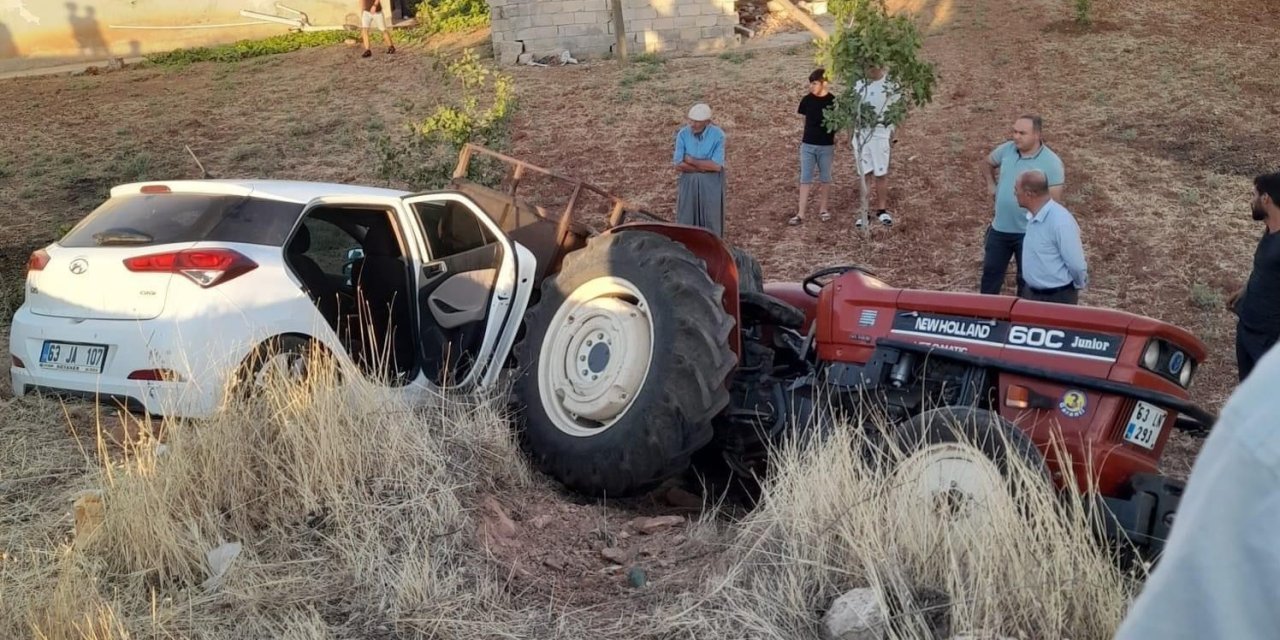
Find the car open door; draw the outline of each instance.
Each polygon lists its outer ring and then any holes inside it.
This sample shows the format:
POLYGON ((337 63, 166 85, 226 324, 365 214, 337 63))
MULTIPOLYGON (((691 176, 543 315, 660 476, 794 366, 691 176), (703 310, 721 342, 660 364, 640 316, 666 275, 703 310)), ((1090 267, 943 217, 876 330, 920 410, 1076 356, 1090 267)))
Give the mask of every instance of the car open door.
POLYGON ((414 307, 418 319, 420 356, 425 377, 439 386, 487 386, 496 381, 510 352, 532 292, 536 261, 531 251, 510 239, 473 201, 459 193, 443 192, 405 196, 406 227, 412 231, 410 241, 422 258, 415 268, 417 295, 414 307))

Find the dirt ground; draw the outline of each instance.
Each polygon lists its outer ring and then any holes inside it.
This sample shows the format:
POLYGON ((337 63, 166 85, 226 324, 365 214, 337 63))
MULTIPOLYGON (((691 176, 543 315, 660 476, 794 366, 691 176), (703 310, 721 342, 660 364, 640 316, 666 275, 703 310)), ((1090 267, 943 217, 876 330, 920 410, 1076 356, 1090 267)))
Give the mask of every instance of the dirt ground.
MULTIPOLYGON (((936 63, 942 78, 933 103, 910 117, 895 153, 890 202, 897 216, 893 229, 874 228, 868 240, 854 231, 855 181, 847 145, 837 152, 831 223, 817 221, 815 206, 801 228, 784 224, 795 211, 800 119, 793 113, 814 63, 810 47, 764 48, 619 66, 610 60, 563 67, 513 68, 519 98, 512 153, 561 172, 575 174, 665 214, 674 204, 675 174, 668 168, 672 138, 690 104, 706 100, 728 136, 728 239, 753 251, 770 279, 797 279, 824 265, 866 264, 896 286, 956 291, 976 291, 991 204, 976 166, 1024 111, 1044 114, 1047 141, 1067 163, 1067 201, 1082 226, 1093 284, 1080 302, 1146 314, 1188 328, 1207 341, 1211 354, 1192 389, 1196 401, 1216 410, 1234 387, 1233 319, 1222 302, 1246 276, 1260 228, 1249 219, 1250 178, 1277 165, 1265 129, 1257 125, 1280 114, 1273 98, 1280 83, 1280 61, 1270 54, 1280 16, 1267 0, 1195 3, 1172 0, 1118 0, 1099 4, 1099 24, 1087 31, 1070 26, 1065 2, 1032 0, 1015 12, 995 0, 911 1, 927 34, 925 55, 936 63)), ((227 64, 198 64, 181 70, 132 69, 95 76, 30 78, 0 83, 0 101, 12 115, 0 121, 0 276, 7 287, 18 281, 26 256, 90 210, 110 185, 132 179, 199 176, 183 145, 188 145, 216 177, 280 177, 375 184, 369 137, 428 114, 447 87, 428 48, 414 45, 393 56, 361 60, 354 47, 333 47, 227 64)), ((503 509, 522 533, 519 543, 498 545, 494 553, 534 592, 573 606, 590 607, 627 591, 628 567, 641 566, 649 581, 676 586, 686 578, 679 569, 703 552, 694 533, 696 510, 659 502, 602 507, 551 494, 502 497, 503 509), (634 518, 666 514, 687 518, 651 536, 635 532, 634 518), (603 558, 604 548, 620 548, 622 563, 603 558)), ((1175 476, 1188 472, 1199 443, 1177 435, 1166 465, 1175 476)), ((485 43, 481 33, 443 47, 485 43)))

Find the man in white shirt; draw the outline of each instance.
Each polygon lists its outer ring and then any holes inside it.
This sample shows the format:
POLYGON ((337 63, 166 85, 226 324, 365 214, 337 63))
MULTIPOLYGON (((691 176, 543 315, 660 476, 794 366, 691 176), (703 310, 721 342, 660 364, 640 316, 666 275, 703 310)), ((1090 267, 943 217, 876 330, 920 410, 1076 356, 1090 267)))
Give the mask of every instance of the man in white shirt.
MULTIPOLYGON (((855 130, 850 143, 857 155, 859 142, 862 150, 858 161, 862 174, 873 176, 869 183, 874 192, 873 208, 880 222, 887 226, 892 224, 892 214, 887 210, 888 178, 892 145, 897 143, 899 131, 893 125, 877 124, 871 132, 855 130)), ((883 121, 885 112, 902 97, 898 86, 889 76, 885 67, 874 67, 868 70, 868 80, 862 80, 855 84, 854 91, 875 109, 877 122, 883 121)))

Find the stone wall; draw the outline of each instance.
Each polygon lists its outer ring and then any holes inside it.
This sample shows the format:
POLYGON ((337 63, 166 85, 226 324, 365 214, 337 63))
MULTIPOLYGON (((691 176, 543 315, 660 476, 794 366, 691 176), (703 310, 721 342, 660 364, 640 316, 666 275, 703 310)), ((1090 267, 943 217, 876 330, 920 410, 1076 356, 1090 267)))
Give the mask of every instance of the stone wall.
MULTIPOLYGON (((539 57, 567 50, 575 57, 593 57, 612 53, 616 43, 610 0, 490 0, 492 35, 495 53, 503 63, 515 63, 523 52, 539 57)), ((726 48, 736 43, 735 26, 739 23, 734 0, 623 0, 624 26, 630 52, 712 51, 726 48)))

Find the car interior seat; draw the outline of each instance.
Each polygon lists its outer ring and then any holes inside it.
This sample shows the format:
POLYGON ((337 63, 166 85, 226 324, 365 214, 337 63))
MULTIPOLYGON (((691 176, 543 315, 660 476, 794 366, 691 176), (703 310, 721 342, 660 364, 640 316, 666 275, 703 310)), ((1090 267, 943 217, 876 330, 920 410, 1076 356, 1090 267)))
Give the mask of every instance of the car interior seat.
POLYGON ((286 262, 302 282, 304 288, 313 301, 324 318, 331 328, 336 328, 339 312, 338 291, 323 270, 306 252, 310 249, 311 241, 310 231, 305 223, 298 228, 297 232, 289 243, 286 250, 286 262))
POLYGON ((377 362, 379 358, 391 357, 390 371, 399 371, 400 364, 412 361, 413 328, 411 322, 410 304, 413 296, 408 287, 407 266, 391 225, 384 219, 370 227, 363 242, 364 257, 353 265, 352 279, 355 284, 362 315, 361 328, 365 335, 366 362, 377 362))

